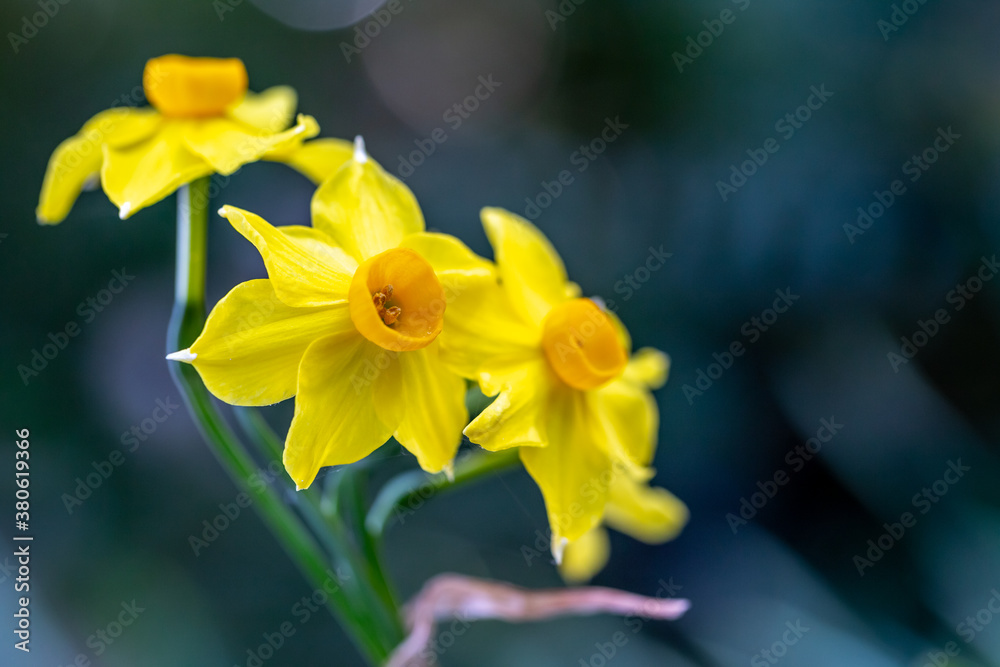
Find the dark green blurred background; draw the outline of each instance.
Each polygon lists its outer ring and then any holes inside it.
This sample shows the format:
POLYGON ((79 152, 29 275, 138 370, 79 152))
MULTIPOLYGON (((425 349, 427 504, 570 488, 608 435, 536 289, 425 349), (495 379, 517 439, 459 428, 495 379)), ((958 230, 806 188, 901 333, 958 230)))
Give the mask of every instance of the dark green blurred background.
MULTIPOLYGON (((3 461, 0 472, 0 543, 12 544, 14 429, 31 429, 33 497, 32 653, 13 650, 13 546, 0 548, 4 665, 69 665, 81 654, 101 666, 247 665, 247 652, 287 620, 297 631, 265 665, 356 665, 360 659, 325 610, 303 622, 292 607, 312 591, 253 512, 246 511, 196 557, 188 540, 238 494, 180 409, 135 445, 122 435, 150 420, 159 402, 180 402, 162 357, 172 290, 173 196, 122 223, 102 192, 84 193, 62 226, 40 228, 33 215, 48 155, 92 115, 132 93, 147 58, 167 53, 241 57, 255 90, 289 83, 328 136, 365 136, 370 153, 392 172, 438 127, 448 136, 407 179, 433 228, 459 235, 479 253, 489 254, 477 210, 491 204, 524 214, 531 198, 540 206, 535 221, 553 241, 585 293, 613 299, 637 346, 654 345, 673 357, 672 379, 657 395, 662 419, 656 478, 690 506, 692 522, 676 542, 653 548, 614 534, 612 561, 595 582, 653 595, 671 590, 694 601, 687 618, 672 624, 601 617, 519 626, 480 622, 449 642, 442 665, 703 665, 1000 665, 1000 577, 1000 462, 997 457, 1000 281, 977 283, 1000 248, 1000 5, 983 2, 716 1, 694 2, 589 0, 585 2, 400 0, 400 11, 348 62, 354 20, 379 4, 290 0, 142 2, 71 0, 40 21, 40 2, 6 0, 0 8, 0 27, 8 34, 0 61, 4 170, 0 224, 3 461), (16 369, 71 321, 82 331, 26 386, 16 369), (125 461, 71 513, 62 499, 117 450, 125 461), (110 645, 91 638, 133 602, 144 611, 110 645), (98 313, 83 307, 122 269, 135 278, 98 313), (601 134, 607 119, 628 125, 593 161, 574 153, 601 134), (446 113, 491 76, 500 85, 464 117, 446 113), (819 432, 824 420, 842 425, 810 460, 794 452, 819 432), (645 271, 651 248, 672 254, 660 270, 645 271), (773 319, 776 289, 799 297, 773 319), (562 169, 573 177, 554 200, 538 195, 554 190, 562 169), (628 638, 610 659, 602 654, 619 630, 628 638), (922 346, 903 364, 901 336, 922 346), (876 215, 883 214, 853 231, 862 206, 876 215), (812 87, 833 95, 808 109, 812 87), (722 198, 718 181, 740 186, 722 198), (904 511, 915 524, 898 533, 904 511), (734 341, 744 354, 725 356, 734 341)), ((560 585, 552 563, 521 553, 546 526, 540 494, 522 470, 431 501, 388 532, 389 566, 404 598, 436 572, 457 571, 538 587, 560 585)), ((311 183, 282 165, 256 163, 231 178, 214 201, 248 208, 275 223, 307 224, 311 183)), ((210 239, 209 298, 212 304, 237 282, 264 274, 257 252, 216 217, 210 239)), ((289 404, 268 412, 275 425, 287 425, 289 404)), ((396 457, 392 471, 415 466, 411 457, 396 457)))

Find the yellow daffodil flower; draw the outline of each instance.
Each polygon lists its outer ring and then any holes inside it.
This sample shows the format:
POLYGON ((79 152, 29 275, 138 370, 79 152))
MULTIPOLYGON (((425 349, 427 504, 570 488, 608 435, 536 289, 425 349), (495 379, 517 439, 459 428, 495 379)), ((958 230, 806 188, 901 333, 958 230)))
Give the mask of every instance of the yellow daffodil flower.
POLYGON ((198 178, 215 173, 230 175, 245 164, 261 159, 282 159, 294 155, 299 163, 294 165, 308 175, 315 170, 311 162, 321 157, 314 148, 304 154, 294 151, 303 141, 319 134, 318 123, 310 116, 298 115, 296 124, 289 128, 297 101, 295 90, 284 86, 273 87, 259 94, 248 91, 247 71, 240 59, 191 58, 178 55, 168 55, 149 60, 144 70, 143 87, 151 108, 117 107, 99 113, 84 124, 79 133, 61 143, 50 158, 35 215, 41 224, 56 224, 65 219, 81 190, 96 186, 97 179, 123 219, 173 193, 178 188, 198 178))
POLYGON ((498 396, 464 431, 471 441, 492 452, 518 446, 521 460, 542 491, 552 531, 552 551, 558 563, 567 544, 587 540, 577 551, 589 556, 589 568, 574 562, 573 573, 588 570, 607 556, 600 554, 601 533, 593 533, 607 513, 608 521, 632 534, 669 535, 685 520, 680 503, 666 503, 660 490, 647 490, 633 482, 650 478, 659 416, 650 390, 665 383, 669 359, 659 351, 644 348, 629 359, 630 339, 618 319, 595 300, 580 298, 578 286, 568 281, 563 263, 545 236, 527 221, 502 209, 486 208, 482 215, 484 227, 494 250, 499 282, 479 289, 478 297, 456 305, 451 339, 444 344, 446 362, 460 374, 477 380, 486 396, 498 396), (641 511, 629 511, 648 501, 654 503, 641 511))
POLYGON ((449 335, 452 308, 474 293, 476 283, 496 283, 495 268, 452 236, 425 232, 424 218, 411 191, 367 156, 359 137, 353 157, 316 191, 312 203, 313 227, 291 226, 276 228, 254 214, 227 205, 219 212, 261 252, 269 278, 241 283, 214 307, 200 336, 189 349, 169 355, 170 359, 192 363, 211 392, 223 401, 237 405, 268 405, 296 396, 295 409, 284 450, 284 465, 299 489, 310 486, 322 466, 349 464, 366 456, 393 436, 414 455, 427 472, 450 471, 467 420, 465 380, 446 369, 440 358, 440 345, 449 335))

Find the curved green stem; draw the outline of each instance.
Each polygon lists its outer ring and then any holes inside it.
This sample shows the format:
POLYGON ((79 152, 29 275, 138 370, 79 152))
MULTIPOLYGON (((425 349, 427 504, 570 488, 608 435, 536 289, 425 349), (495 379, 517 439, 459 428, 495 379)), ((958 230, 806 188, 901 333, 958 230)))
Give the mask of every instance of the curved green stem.
MULTIPOLYGON (((182 363, 170 363, 170 371, 198 428, 226 471, 253 500, 258 512, 312 585, 326 593, 330 608, 349 633, 363 655, 373 664, 380 664, 391 650, 375 635, 375 629, 362 622, 352 610, 352 603, 339 579, 330 572, 322 550, 298 519, 280 499, 270 485, 250 485, 250 479, 259 472, 250 456, 215 407, 211 397, 193 366, 182 363)), ((208 180, 205 176, 178 190, 177 243, 177 270, 175 302, 168 330, 168 353, 188 348, 202 329, 205 319, 204 299, 207 233, 208 180)))
MULTIPOLYGON (((307 524, 320 539, 331 556, 359 576, 359 581, 352 583, 353 593, 362 603, 359 610, 366 614, 366 620, 376 625, 386 646, 395 647, 404 637, 397 601, 392 593, 376 553, 365 548, 364 536, 357 537, 363 551, 359 553, 343 518, 344 512, 337 501, 330 507, 327 493, 321 501, 314 488, 290 493, 290 497, 307 524)), ((281 463, 283 443, 257 409, 240 407, 235 409, 236 419, 268 459, 281 463)), ((359 464, 342 469, 328 478, 337 480, 336 485, 353 480, 365 465, 359 464)), ((334 493, 335 500, 339 500, 339 494, 334 493)))
POLYGON ((381 490, 372 505, 365 520, 365 530, 373 540, 380 540, 399 506, 421 504, 427 499, 441 491, 455 489, 490 474, 510 468, 519 461, 517 449, 510 449, 495 453, 480 453, 470 454, 455 463, 453 480, 449 480, 443 473, 429 474, 419 470, 403 473, 390 480, 381 490))
POLYGON ((338 526, 343 526, 348 522, 353 524, 361 558, 366 567, 373 590, 387 608, 392 609, 397 623, 395 628, 398 632, 397 643, 403 639, 403 631, 397 598, 390 585, 380 554, 374 541, 365 529, 365 495, 364 484, 369 472, 367 466, 355 466, 341 470, 342 479, 333 487, 327 489, 324 498, 327 502, 321 506, 327 519, 338 526))

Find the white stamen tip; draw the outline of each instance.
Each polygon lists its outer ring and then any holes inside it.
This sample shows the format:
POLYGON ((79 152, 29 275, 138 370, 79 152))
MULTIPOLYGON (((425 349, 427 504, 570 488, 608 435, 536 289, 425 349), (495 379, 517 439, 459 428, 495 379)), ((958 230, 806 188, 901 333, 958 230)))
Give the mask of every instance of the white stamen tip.
POLYGON ((455 478, 454 467, 454 463, 450 462, 445 465, 442 471, 445 475, 449 482, 453 483, 455 478))
POLYGON ((221 217, 226 217, 227 211, 227 206, 223 206, 218 209, 217 214, 221 217))
POLYGON ((177 361, 189 363, 197 358, 197 354, 190 352, 190 349, 185 349, 166 355, 166 359, 172 361, 177 361))
POLYGON ((364 139, 361 135, 357 135, 354 144, 354 160, 359 164, 365 164, 368 160, 364 139))
POLYGON ((127 218, 130 214, 132 210, 132 205, 130 202, 126 202, 120 207, 119 214, 119 218, 123 220, 127 218))
POLYGON ((568 539, 564 537, 563 538, 553 539, 552 544, 552 553, 556 565, 561 565, 563 559, 563 555, 568 544, 568 539))

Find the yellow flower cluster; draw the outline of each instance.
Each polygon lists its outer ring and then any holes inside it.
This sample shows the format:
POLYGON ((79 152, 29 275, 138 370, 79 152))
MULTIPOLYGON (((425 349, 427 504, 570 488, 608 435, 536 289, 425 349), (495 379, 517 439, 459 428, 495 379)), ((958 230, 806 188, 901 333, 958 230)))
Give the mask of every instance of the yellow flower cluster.
POLYGON ((478 256, 453 236, 425 231, 424 217, 412 192, 368 156, 360 139, 353 145, 331 139, 302 143, 319 132, 314 119, 304 115, 288 130, 296 95, 287 87, 249 94, 242 62, 166 56, 148 63, 143 82, 154 109, 115 109, 99 114, 54 152, 38 208, 39 221, 54 223, 64 218, 81 188, 99 173, 103 188, 124 217, 164 197, 191 180, 215 172, 228 174, 259 158, 285 161, 321 183, 312 200, 312 226, 273 226, 255 214, 226 205, 219 212, 260 251, 269 278, 240 283, 212 309, 202 333, 190 347, 168 358, 193 364, 212 394, 232 405, 264 406, 295 397, 294 416, 285 442, 284 465, 299 489, 310 487, 322 466, 350 464, 365 457, 393 437, 416 457, 423 470, 449 474, 463 435, 488 451, 518 448, 521 461, 542 491, 551 527, 552 551, 567 580, 588 580, 609 558, 604 524, 652 544, 673 538, 687 521, 687 507, 664 489, 650 487, 659 413, 650 391, 665 383, 669 361, 665 354, 647 347, 632 354, 629 336, 621 322, 598 301, 582 297, 547 238, 529 222, 503 209, 484 208, 481 219, 494 252, 494 262, 478 256), (495 400, 470 423, 465 401, 469 379, 495 400))

